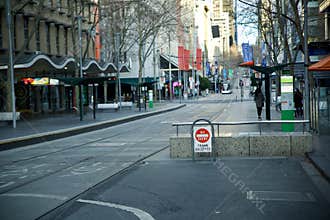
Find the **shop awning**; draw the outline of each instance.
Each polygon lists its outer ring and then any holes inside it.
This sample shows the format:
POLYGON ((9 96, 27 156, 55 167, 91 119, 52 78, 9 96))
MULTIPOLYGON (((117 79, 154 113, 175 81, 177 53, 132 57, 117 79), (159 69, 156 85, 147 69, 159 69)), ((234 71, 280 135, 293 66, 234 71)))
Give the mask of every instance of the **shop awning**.
POLYGON ((162 54, 160 56, 160 69, 165 70, 165 69, 168 70, 169 68, 169 60, 171 63, 171 68, 173 71, 178 70, 178 58, 174 57, 172 57, 170 58, 169 56, 162 54))
POLYGON ((244 67, 248 67, 252 69, 261 73, 268 74, 270 74, 277 71, 285 69, 283 68, 290 65, 294 65, 292 63, 282 64, 281 64, 274 66, 269 66, 265 67, 261 66, 254 66, 253 61, 251 61, 240 64, 239 66, 244 67))
POLYGON ((330 71, 330 56, 328 56, 322 59, 318 62, 314 64, 313 64, 307 69, 310 71, 330 71))
POLYGON ((250 67, 254 66, 254 61, 249 61, 247 62, 245 62, 238 65, 241 67, 250 67))
MULTIPOLYGON (((134 86, 138 86, 139 84, 139 78, 120 78, 120 83, 122 84, 126 84, 134 86)), ((146 77, 142 79, 142 83, 139 85, 145 85, 150 84, 157 83, 157 79, 156 82, 153 77, 146 77)))
MULTIPOLYGON (((140 83, 138 83, 139 79, 137 78, 120 78, 121 85, 122 84, 126 84, 136 86, 140 83)), ((153 77, 146 77, 142 79, 142 85, 157 83, 157 79, 156 82, 153 77)))
POLYGON ((55 78, 61 81, 66 84, 74 86, 79 85, 85 85, 98 83, 99 84, 103 83, 105 81, 114 81, 116 80, 112 77, 94 77, 84 78, 73 77, 69 78, 55 78))

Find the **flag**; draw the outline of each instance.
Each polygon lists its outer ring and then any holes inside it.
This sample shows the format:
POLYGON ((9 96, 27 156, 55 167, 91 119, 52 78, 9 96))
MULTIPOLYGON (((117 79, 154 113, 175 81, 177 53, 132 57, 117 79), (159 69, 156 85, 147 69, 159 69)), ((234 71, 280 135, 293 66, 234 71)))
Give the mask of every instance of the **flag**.
POLYGON ((198 70, 202 70, 202 50, 199 48, 197 48, 196 53, 196 69, 198 70))
POLYGON ((184 49, 184 70, 189 70, 190 58, 190 50, 188 50, 184 49))
POLYGON ((178 46, 178 62, 179 68, 180 70, 184 70, 184 47, 182 46, 178 46))

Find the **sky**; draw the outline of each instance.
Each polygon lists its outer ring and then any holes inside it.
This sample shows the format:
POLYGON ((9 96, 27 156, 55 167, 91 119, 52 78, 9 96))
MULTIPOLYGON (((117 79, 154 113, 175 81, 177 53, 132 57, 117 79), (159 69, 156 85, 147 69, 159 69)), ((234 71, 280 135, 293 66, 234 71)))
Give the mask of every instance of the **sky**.
MULTIPOLYGON (((243 43, 255 44, 256 43, 257 31, 256 24, 245 25, 241 25, 239 24, 238 27, 238 45, 240 45, 243 43), (250 27, 252 26, 256 27, 254 28, 250 27)), ((238 12, 238 16, 241 16, 243 8, 244 5, 238 1, 237 0, 238 4, 238 9, 237 7, 238 12)), ((238 17, 238 23, 239 23, 242 21, 242 17, 238 17)))

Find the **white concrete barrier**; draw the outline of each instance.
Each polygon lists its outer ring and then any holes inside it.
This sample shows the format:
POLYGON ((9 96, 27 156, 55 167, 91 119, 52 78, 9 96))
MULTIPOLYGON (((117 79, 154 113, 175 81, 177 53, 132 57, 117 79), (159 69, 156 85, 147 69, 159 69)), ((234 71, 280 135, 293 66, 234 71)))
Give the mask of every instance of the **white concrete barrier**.
MULTIPOLYGON (((11 112, 0 112, 0 121, 9 121, 13 119, 13 117, 12 119, 13 113, 11 112)), ((16 112, 16 120, 19 120, 20 118, 20 112, 16 112)))
POLYGON ((97 109, 113 109, 117 110, 119 107, 118 103, 99 103, 101 104, 97 104, 97 109))
POLYGON ((121 102, 121 107, 127 107, 131 108, 133 105, 133 103, 128 101, 124 101, 126 102, 121 102))
MULTIPOLYGON (((307 132, 293 132, 287 133, 280 132, 274 133, 260 135, 254 134, 248 134, 229 136, 225 136, 215 137, 215 140, 213 144, 214 151, 216 156, 303 156, 307 152, 311 152, 312 148, 312 135, 307 132)), ((190 135, 182 135, 178 136, 170 137, 170 154, 171 158, 187 158, 192 157, 191 140, 190 135)))

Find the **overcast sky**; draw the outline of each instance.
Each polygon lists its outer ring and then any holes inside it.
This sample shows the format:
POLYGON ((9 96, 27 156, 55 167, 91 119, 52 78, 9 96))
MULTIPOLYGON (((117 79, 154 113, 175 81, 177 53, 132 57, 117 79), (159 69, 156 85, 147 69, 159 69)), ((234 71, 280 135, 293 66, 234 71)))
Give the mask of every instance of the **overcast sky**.
POLYGON ((237 0, 238 4, 238 9, 237 7, 238 13, 238 20, 237 18, 238 26, 238 45, 240 45, 243 43, 247 43, 254 44, 256 43, 257 31, 257 25, 256 23, 248 24, 241 24, 239 23, 248 22, 248 20, 244 19, 243 20, 243 15, 246 10, 247 9, 243 7, 244 5, 238 1, 237 0), (242 9, 244 8, 245 10, 242 9))

